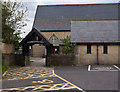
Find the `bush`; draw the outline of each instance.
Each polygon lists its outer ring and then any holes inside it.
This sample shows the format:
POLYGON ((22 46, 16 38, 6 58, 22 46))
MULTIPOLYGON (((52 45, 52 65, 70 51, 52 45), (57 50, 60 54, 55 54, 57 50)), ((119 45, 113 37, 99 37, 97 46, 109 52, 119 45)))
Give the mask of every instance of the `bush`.
POLYGON ((62 48, 62 53, 67 54, 72 52, 76 45, 77 44, 74 44, 70 42, 70 38, 68 37, 64 39, 63 42, 65 46, 62 48))

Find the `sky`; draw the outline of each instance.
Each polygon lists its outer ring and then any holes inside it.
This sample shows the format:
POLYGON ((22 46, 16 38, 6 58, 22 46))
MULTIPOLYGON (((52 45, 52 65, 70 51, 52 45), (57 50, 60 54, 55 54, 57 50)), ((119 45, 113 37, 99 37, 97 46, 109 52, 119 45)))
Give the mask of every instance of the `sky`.
MULTIPOLYGON (((16 0, 16 1, 20 2, 24 5, 23 6, 28 8, 28 12, 26 17, 27 21, 25 21, 27 24, 27 26, 23 28, 25 29, 21 30, 25 32, 22 32, 21 37, 23 37, 24 38, 32 29, 34 18, 36 11, 37 5, 48 5, 63 4, 83 4, 98 3, 118 3, 120 0, 16 0)), ((15 0, 11 0, 11 1, 15 1, 15 0)))

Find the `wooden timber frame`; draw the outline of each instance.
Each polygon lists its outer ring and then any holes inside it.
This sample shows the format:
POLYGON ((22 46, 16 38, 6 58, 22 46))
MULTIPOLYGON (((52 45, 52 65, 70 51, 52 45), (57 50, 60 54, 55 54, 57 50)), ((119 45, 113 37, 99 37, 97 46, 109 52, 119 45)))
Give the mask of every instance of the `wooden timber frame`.
POLYGON ((31 46, 35 44, 40 44, 45 46, 46 48, 47 53, 46 58, 46 66, 49 66, 47 62, 47 57, 52 54, 51 53, 52 44, 47 40, 48 39, 44 37, 46 36, 42 35, 42 33, 40 31, 34 28, 33 28, 31 32, 20 42, 20 46, 22 46, 22 55, 24 55, 24 57, 27 56, 29 56, 29 46, 31 46))

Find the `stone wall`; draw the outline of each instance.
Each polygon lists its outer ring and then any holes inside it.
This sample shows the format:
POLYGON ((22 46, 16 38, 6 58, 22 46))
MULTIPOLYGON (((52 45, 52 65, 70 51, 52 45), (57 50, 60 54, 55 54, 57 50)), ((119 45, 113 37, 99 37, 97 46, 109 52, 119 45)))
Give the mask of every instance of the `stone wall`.
POLYGON ((46 51, 45 48, 46 50, 45 46, 41 46, 38 44, 36 44, 32 46, 31 52, 31 56, 36 57, 42 57, 44 53, 45 56, 46 52, 45 54, 46 51))
POLYGON ((108 54, 104 54, 103 51, 103 45, 98 45, 98 55, 97 57, 97 45, 91 45, 91 54, 87 54, 87 45, 77 45, 74 50, 74 54, 68 55, 70 54, 66 55, 52 55, 47 57, 47 66, 68 66, 77 65, 75 66, 87 65, 91 64, 92 65, 96 65, 97 63, 98 62, 99 64, 100 65, 115 65, 113 64, 117 65, 119 63, 120 65, 119 61, 120 59, 118 59, 119 57, 118 58, 119 54, 119 50, 120 46, 118 45, 108 45, 108 54), (98 60, 97 62, 97 58, 98 57, 98 60))
POLYGON ((25 63, 25 67, 27 65, 30 65, 30 56, 25 56, 25 61, 24 59, 25 63))
POLYGON ((118 64, 118 55, 119 51, 118 50, 119 46, 114 45, 110 45, 109 47, 108 45, 108 54, 103 54, 103 46, 99 46, 99 54, 98 52, 99 56, 98 58, 99 60, 99 64, 118 64))
POLYGON ((70 54, 66 55, 59 55, 55 54, 57 55, 52 55, 47 57, 47 61, 45 62, 47 62, 47 66, 69 66, 76 65, 76 61, 75 63, 76 59, 75 61, 75 55, 70 54))
POLYGON ((42 32, 42 33, 49 41, 50 37, 54 34, 53 33, 59 38, 57 39, 63 39, 67 37, 68 36, 70 36, 70 32, 64 32, 66 31, 62 32, 42 32))
POLYGON ((24 66, 25 65, 24 56, 20 55, 10 54, 2 54, 2 59, 7 66, 17 65, 20 66, 24 66))
POLYGON ((12 44, 8 44, 2 43, 2 53, 5 54, 9 54, 14 53, 15 49, 14 51, 14 45, 12 44))
MULTIPOLYGON (((75 55, 77 59, 78 63, 78 65, 86 65, 93 64, 97 64, 97 45, 91 45, 91 54, 87 54, 87 45, 80 45, 76 47, 75 50, 75 55)), ((99 45, 98 48, 98 63, 101 64, 109 65, 114 64, 118 64, 118 54, 119 56, 118 50, 119 46, 117 45, 108 45, 108 54, 103 54, 103 45, 99 45)))
POLYGON ((79 45, 81 46, 76 46, 75 50, 75 54, 78 62, 78 65, 83 65, 96 64, 97 60, 97 51, 96 53, 97 47, 95 46, 91 46, 91 53, 93 54, 87 54, 87 46, 85 45, 79 45))

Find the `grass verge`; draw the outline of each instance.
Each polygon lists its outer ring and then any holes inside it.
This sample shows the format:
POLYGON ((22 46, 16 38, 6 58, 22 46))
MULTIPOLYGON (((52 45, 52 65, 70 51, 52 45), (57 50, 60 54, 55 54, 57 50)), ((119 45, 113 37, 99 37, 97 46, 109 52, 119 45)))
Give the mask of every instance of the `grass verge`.
POLYGON ((3 60, 2 63, 2 73, 3 73, 8 70, 8 68, 5 64, 3 60))

